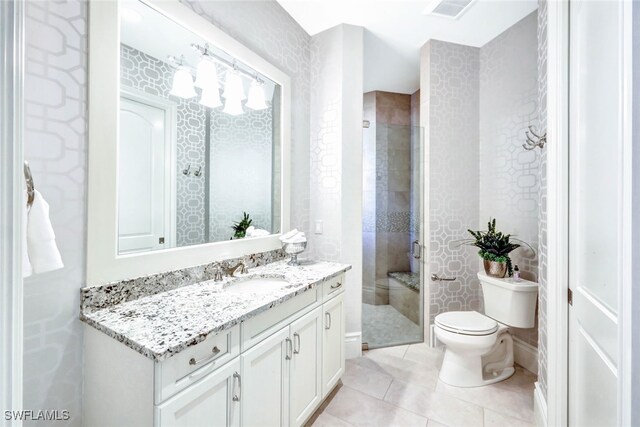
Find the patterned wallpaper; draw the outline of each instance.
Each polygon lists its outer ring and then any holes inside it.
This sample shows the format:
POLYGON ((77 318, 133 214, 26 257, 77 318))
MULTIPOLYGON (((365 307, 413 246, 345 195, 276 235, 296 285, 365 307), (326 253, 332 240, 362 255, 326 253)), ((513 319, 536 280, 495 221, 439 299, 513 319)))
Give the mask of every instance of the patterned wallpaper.
MULTIPOLYGON (((539 268, 539 308, 538 329, 539 335, 538 350, 538 383, 543 396, 547 397, 547 270, 547 187, 546 148, 540 151, 539 206, 539 233, 538 246, 539 268)), ((547 0, 539 0, 538 5, 537 33, 538 43, 538 59, 537 63, 538 71, 538 89, 539 127, 542 132, 546 132, 547 122, 547 0)))
MULTIPOLYGON (((518 265, 523 275, 534 280, 538 277, 538 260, 536 255, 538 244, 539 175, 539 150, 525 151, 522 145, 528 125, 538 126, 537 29, 537 15, 535 11, 480 48, 480 206, 479 223, 481 229, 486 229, 486 223, 490 217, 496 218, 499 229, 512 234, 530 244, 535 249, 521 248, 512 253, 513 264, 518 265)), ((515 335, 532 346, 538 346, 537 329, 515 330, 515 335)))
MULTIPOLYGON (((65 409, 70 411, 70 420, 55 422, 60 426, 82 426, 82 327, 78 319, 79 289, 85 284, 86 176, 86 140, 87 4, 80 1, 71 0, 56 2, 29 1, 25 3, 26 72, 25 79, 25 158, 30 162, 36 186, 50 205, 50 216, 65 267, 60 270, 26 278, 24 293, 24 409, 65 409)), ((24 425, 43 425, 40 421, 24 425)))
POLYGON ((289 75, 292 83, 291 157, 291 194, 295 195, 291 200, 291 227, 310 232, 309 214, 310 192, 309 176, 310 92, 310 37, 275 0, 259 1, 209 1, 179 0, 199 14, 289 75))
POLYGON ((177 164, 175 173, 177 177, 177 208, 176 234, 178 247, 214 241, 228 240, 233 234, 231 227, 234 222, 240 220, 246 210, 254 220, 253 225, 272 231, 272 180, 263 177, 272 177, 273 167, 273 132, 272 109, 256 110, 245 109, 245 113, 238 116, 231 116, 218 109, 207 109, 198 103, 197 98, 183 99, 169 95, 174 68, 166 63, 128 46, 121 45, 121 81, 124 86, 163 98, 171 99, 177 106, 177 164), (206 125, 207 114, 210 114, 209 151, 209 162, 206 158, 207 133, 206 125), (186 175, 181 172, 189 166, 193 172, 202 166, 203 173, 200 177, 194 174, 186 175), (251 169, 252 174, 241 173, 251 169), (208 233, 206 225, 207 216, 209 223, 208 233))
POLYGON ((177 247, 204 243, 206 239, 205 232, 205 175, 198 177, 192 174, 187 176, 181 172, 190 164, 193 171, 200 166, 205 167, 206 108, 199 104, 196 98, 185 99, 169 95, 174 68, 165 62, 124 44, 121 47, 121 83, 125 87, 173 101, 176 105, 177 118, 176 125, 177 136, 176 147, 176 225, 176 237, 177 247))
POLYGON ((322 220, 324 225, 323 235, 309 235, 310 255, 333 261, 341 260, 341 185, 342 143, 341 84, 341 64, 342 58, 341 39, 342 31, 337 27, 314 36, 311 41, 311 76, 310 83, 311 87, 310 122, 311 133, 310 182, 312 197, 310 203, 311 220, 322 220))
POLYGON ((261 110, 248 110, 243 114, 235 117, 213 109, 211 115, 209 179, 209 237, 211 241, 227 240, 233 236, 232 224, 242 218, 243 212, 247 212, 253 220, 252 226, 272 231, 275 227, 272 223, 272 173, 273 135, 272 108, 261 110))
POLYGON ((482 310, 481 290, 476 274, 478 270, 478 258, 474 248, 460 245, 456 242, 467 237, 467 228, 477 228, 479 215, 479 129, 479 49, 435 40, 430 40, 423 49, 423 64, 429 63, 426 87, 422 87, 421 92, 429 103, 429 114, 426 129, 428 141, 430 209, 429 216, 430 233, 428 253, 429 265, 429 275, 435 273, 443 277, 456 277, 455 282, 429 282, 429 323, 433 323, 435 316, 443 312, 458 310, 482 310))

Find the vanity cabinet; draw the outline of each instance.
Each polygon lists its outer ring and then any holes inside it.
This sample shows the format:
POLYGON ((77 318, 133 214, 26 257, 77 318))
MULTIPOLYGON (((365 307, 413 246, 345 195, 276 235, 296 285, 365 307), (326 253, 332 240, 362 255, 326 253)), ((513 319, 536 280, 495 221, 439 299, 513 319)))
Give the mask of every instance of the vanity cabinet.
POLYGON ((323 316, 324 324, 322 334, 323 339, 322 354, 322 398, 325 398, 335 386, 345 371, 345 329, 344 296, 341 294, 323 304, 323 316))
POLYGON ((86 425, 96 426, 175 427, 210 426, 241 426, 298 427, 304 424, 336 385, 345 369, 344 275, 341 274, 280 304, 185 349, 164 361, 156 362, 87 325, 85 336, 85 355, 84 420, 86 425))
POLYGON ((201 378, 197 383, 157 406, 155 411, 156 425, 160 427, 206 427, 215 426, 240 427, 240 420, 241 378, 239 373, 241 369, 239 357, 235 360, 201 378))
POLYGON ((321 374, 322 370, 322 347, 321 323, 322 307, 317 307, 289 325, 255 346, 242 355, 242 374, 246 388, 242 409, 242 423, 246 426, 264 425, 269 426, 301 426, 322 400, 321 374))

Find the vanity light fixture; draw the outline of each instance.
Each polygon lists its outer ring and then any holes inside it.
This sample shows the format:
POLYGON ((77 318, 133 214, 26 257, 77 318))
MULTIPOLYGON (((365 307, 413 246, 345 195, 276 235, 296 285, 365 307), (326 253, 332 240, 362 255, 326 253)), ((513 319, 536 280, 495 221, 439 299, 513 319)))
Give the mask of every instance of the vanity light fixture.
POLYGON ((235 116, 240 115, 244 113, 244 109, 242 107, 242 99, 236 99, 226 98, 225 100, 223 112, 235 116))
POLYGON ((206 87, 202 90, 202 94, 199 103, 206 107, 212 108, 216 108, 222 105, 219 90, 217 85, 211 86, 206 87))
POLYGON ((172 88, 169 94, 179 97, 187 99, 194 97, 197 95, 194 89, 193 80, 191 72, 187 66, 183 65, 183 55, 179 61, 178 67, 173 77, 172 88))
POLYGON ((198 65, 196 73, 195 87, 206 89, 210 87, 214 87, 218 88, 219 86, 218 82, 217 69, 215 64, 207 55, 203 55, 198 65))
POLYGON ((265 101, 264 82, 257 78, 251 83, 248 95, 248 99, 245 106, 254 110, 260 110, 268 108, 268 106, 265 101))
POLYGON ((224 89, 222 96, 229 100, 242 100, 246 99, 246 95, 244 93, 244 88, 241 76, 235 69, 227 71, 224 89))

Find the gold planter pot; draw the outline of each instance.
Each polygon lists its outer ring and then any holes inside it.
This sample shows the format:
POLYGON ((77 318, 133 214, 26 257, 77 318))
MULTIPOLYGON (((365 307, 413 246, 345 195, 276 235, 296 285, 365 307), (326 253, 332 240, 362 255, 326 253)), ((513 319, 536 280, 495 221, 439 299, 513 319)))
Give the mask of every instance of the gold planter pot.
POLYGON ((507 262, 499 262, 487 260, 483 260, 485 273, 489 276, 499 278, 505 278, 507 271, 507 262))

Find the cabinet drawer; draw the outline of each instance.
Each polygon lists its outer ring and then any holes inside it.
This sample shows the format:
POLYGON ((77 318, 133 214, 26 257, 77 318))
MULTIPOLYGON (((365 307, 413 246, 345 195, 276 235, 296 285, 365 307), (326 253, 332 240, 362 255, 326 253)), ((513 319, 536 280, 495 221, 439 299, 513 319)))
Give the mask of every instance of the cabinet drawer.
POLYGON ((344 291, 345 279, 345 274, 340 274, 339 276, 335 277, 324 282, 322 288, 323 298, 325 301, 340 292, 344 291))
POLYGON ((207 374, 215 370, 238 355, 240 351, 240 327, 237 325, 230 329, 209 337, 204 341, 183 351, 164 361, 155 364, 155 401, 157 405, 179 391, 184 389, 199 380, 207 374))
POLYGON ((294 297, 289 300, 241 323, 241 333, 242 337, 241 350, 245 351, 250 348, 293 320, 287 318, 315 304, 318 300, 318 296, 317 287, 294 297))

